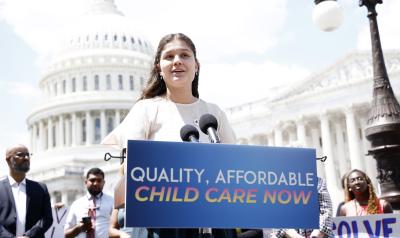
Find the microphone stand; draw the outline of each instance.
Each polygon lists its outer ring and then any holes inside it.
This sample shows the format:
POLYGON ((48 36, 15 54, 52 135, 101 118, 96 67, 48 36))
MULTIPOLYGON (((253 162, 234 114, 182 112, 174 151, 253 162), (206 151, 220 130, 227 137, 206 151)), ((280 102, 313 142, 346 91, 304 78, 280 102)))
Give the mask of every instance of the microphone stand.
MULTIPOLYGON (((123 176, 121 176, 116 186, 115 185, 114 196, 114 207, 117 208, 124 208, 125 206, 125 178, 123 178, 127 175, 123 176)), ((123 148, 120 154, 120 156, 114 156, 109 153, 107 153, 104 155, 104 159, 105 161, 109 161, 111 159, 120 159, 120 164, 123 164, 126 157, 126 148, 123 148)))
POLYGON ((105 153, 104 158, 105 161, 109 161, 111 159, 116 159, 114 158, 120 159, 120 164, 123 164, 124 162, 125 157, 126 159, 126 148, 123 148, 119 156, 115 156, 110 154, 109 152, 105 153))
MULTIPOLYGON (((200 228, 201 238, 214 238, 214 237, 212 233, 212 228, 200 228)), ((218 135, 215 135, 208 130, 207 132, 208 132, 210 143, 215 144, 220 142, 218 135)))
MULTIPOLYGON (((182 141, 193 143, 198 143, 199 141, 199 132, 196 127, 192 126, 194 125, 187 124, 183 126, 180 131, 180 134, 182 141)), ((210 228, 199 228, 199 238, 213 238, 212 231, 212 229, 210 228)))

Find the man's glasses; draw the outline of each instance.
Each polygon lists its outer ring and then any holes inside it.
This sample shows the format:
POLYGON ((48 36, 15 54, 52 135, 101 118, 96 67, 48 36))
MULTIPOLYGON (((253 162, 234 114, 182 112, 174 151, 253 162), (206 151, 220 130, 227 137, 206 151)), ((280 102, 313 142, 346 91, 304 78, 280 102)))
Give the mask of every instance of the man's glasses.
POLYGON ((31 153, 25 152, 27 153, 21 152, 16 153, 13 157, 16 158, 27 158, 29 159, 32 155, 31 153))

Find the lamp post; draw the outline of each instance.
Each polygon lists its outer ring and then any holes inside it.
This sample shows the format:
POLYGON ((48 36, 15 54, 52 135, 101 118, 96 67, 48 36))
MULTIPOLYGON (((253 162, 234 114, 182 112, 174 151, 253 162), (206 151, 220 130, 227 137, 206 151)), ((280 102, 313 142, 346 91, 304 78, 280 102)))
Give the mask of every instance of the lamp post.
MULTIPOLYGON (((366 137, 371 143, 371 150, 368 151, 368 155, 372 155, 377 162, 378 177, 377 177, 381 190, 381 197, 390 202, 394 210, 400 210, 400 106, 394 95, 387 72, 384 60, 378 28, 377 19, 376 5, 382 3, 382 0, 359 0, 360 7, 365 6, 368 10, 368 15, 370 27, 372 50, 373 74, 373 95, 372 104, 369 111, 367 126, 365 130, 366 137)), ((318 5, 324 2, 337 2, 330 0, 314 0, 318 5)))

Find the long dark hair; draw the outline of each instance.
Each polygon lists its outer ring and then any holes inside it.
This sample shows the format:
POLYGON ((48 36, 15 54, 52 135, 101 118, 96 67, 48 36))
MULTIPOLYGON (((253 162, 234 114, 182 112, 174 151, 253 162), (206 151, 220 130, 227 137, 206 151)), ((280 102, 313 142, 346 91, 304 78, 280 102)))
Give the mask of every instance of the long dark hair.
MULTIPOLYGON (((165 46, 165 45, 174 40, 181 40, 185 42, 193 52, 196 63, 198 63, 195 46, 191 39, 187 36, 181 33, 176 33, 172 34, 169 34, 163 37, 159 42, 150 76, 145 88, 142 91, 141 98, 140 96, 139 100, 153 98, 157 96, 165 95, 167 91, 167 88, 165 83, 160 76, 160 74, 158 66, 160 62, 161 53, 165 46)), ((197 98, 199 98, 198 86, 199 78, 199 68, 192 82, 192 95, 197 98)))

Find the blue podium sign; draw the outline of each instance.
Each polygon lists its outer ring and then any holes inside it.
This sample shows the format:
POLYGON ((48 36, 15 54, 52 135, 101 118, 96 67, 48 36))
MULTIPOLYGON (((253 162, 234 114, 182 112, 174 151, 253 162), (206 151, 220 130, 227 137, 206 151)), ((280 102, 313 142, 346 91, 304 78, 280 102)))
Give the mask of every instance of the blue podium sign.
POLYGON ((317 228, 319 224, 319 210, 317 194, 316 156, 314 149, 238 145, 172 142, 138 141, 128 141, 127 157, 126 196, 126 226, 131 227, 189 228, 202 227, 227 228, 243 227, 248 228, 317 228))

